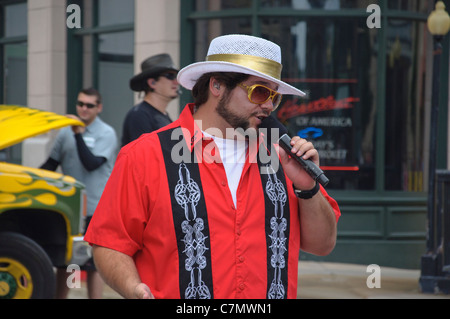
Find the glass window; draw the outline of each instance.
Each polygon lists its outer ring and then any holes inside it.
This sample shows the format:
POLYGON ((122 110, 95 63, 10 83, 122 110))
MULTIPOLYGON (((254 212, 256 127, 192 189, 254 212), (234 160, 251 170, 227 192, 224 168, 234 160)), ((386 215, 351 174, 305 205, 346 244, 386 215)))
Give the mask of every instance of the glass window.
MULTIPOLYGON (((27 44, 26 39, 28 26, 27 17, 27 2, 9 3, 4 4, 0 3, 0 33, 0 38, 5 42, 0 44, 0 103, 23 105, 27 105, 27 44), (17 37, 25 37, 23 42, 17 42, 17 37)), ((22 153, 22 145, 21 143, 5 149, 0 150, 0 161, 7 161, 13 163, 21 163, 22 153)))
POLYGON ((426 44, 422 36, 418 36, 425 27, 424 23, 414 22, 410 20, 389 20, 386 75, 386 107, 385 188, 387 190, 423 191, 424 147, 424 127, 425 73, 426 67, 424 58, 426 54, 426 44))
POLYGON ((196 56, 195 54, 196 61, 204 61, 206 56, 209 44, 212 39, 218 36, 225 34, 251 34, 252 30, 251 19, 247 18, 230 18, 228 19, 220 19, 200 20, 196 21, 196 35, 197 39, 202 39, 202 41, 197 41, 196 44, 196 56))
POLYGON ((98 25, 101 26, 116 25, 130 23, 134 23, 134 1, 124 0, 99 0, 99 10, 98 25))
POLYGON ((350 9, 367 8, 368 5, 373 4, 378 4, 379 1, 375 0, 261 0, 261 7, 268 7, 275 8, 273 7, 285 8, 300 9, 298 10, 307 9, 335 10, 344 9, 350 9))
POLYGON ((101 34, 99 38, 98 88, 103 98, 103 111, 101 115, 103 120, 114 127, 119 138, 122 133, 122 126, 126 113, 133 104, 133 93, 129 88, 129 81, 133 74, 134 32, 131 31, 127 32, 121 32, 101 34))
MULTIPOLYGON (((237 18, 202 18, 196 20, 195 61, 204 60, 210 40, 220 35, 234 33, 257 35, 279 44, 282 49, 283 72, 282 80, 308 93, 305 99, 286 95, 275 114, 286 125, 291 135, 299 135, 312 141, 320 154, 321 166, 331 181, 326 188, 338 190, 399 191, 424 192, 423 174, 426 157, 425 124, 425 92, 427 75, 426 40, 426 13, 431 1, 318 0, 260 0, 257 7, 251 6, 252 10, 241 10, 249 17, 237 18), (390 18, 382 21, 382 29, 368 28, 366 9, 370 4, 382 4, 385 11, 389 9, 390 18), (258 14, 258 8, 289 8, 303 10, 301 14, 294 13, 288 18, 283 10, 278 11, 283 17, 277 17, 275 10, 272 16, 258 14), (344 9, 349 16, 343 17, 332 10, 344 9), (319 10, 329 10, 319 18, 315 17, 319 10), (351 9, 361 10, 356 16, 351 9), (381 70, 379 62, 384 62, 381 70)), ((222 9, 225 1, 200 1, 196 4, 204 6, 197 10, 208 10, 208 3, 217 5, 214 10, 222 9)), ((250 9, 250 2, 245 5, 250 9)))
MULTIPOLYGON (((292 135, 299 135, 313 141, 321 156, 321 165, 331 180, 328 188, 370 190, 375 189, 375 146, 376 84, 377 56, 375 51, 377 30, 367 28, 365 19, 356 20, 342 19, 310 19, 302 20, 295 18, 263 18, 260 25, 262 37, 273 41, 281 46, 283 66, 282 76, 283 80, 307 92, 309 97, 300 99, 290 96, 285 96, 277 112, 277 116, 288 128, 292 135)), ((196 61, 204 60, 209 43, 213 38, 222 34, 231 33, 251 34, 251 19, 212 19, 197 21, 197 38, 205 41, 197 41, 196 54, 196 61)))
POLYGON ((4 46, 4 70, 5 74, 4 77, 4 100, 6 104, 10 104, 27 105, 27 99, 27 44, 25 43, 20 43, 18 44, 8 44, 4 46))
POLYGON ((413 11, 424 13, 428 12, 429 0, 388 0, 387 3, 388 9, 394 10, 413 11))
POLYGON ((4 36, 9 37, 26 36, 27 34, 28 21, 27 16, 27 2, 23 3, 13 4, 5 6, 5 32, 4 36))
MULTIPOLYGON (((20 105, 27 106, 27 46, 26 42, 21 44, 8 44, 4 46, 4 50, 5 54, 4 59, 4 103, 9 104, 20 105)), ((7 160, 12 163, 21 163, 22 155, 22 143, 20 143, 0 151, 0 160, 7 160)))
POLYGON ((321 164, 330 180, 328 188, 345 189, 374 190, 375 184, 375 148, 376 80, 377 60, 374 49, 377 31, 365 27, 365 20, 331 19, 307 19, 303 21, 294 18, 288 19, 267 18, 263 20, 261 28, 264 37, 280 45, 282 49, 283 70, 282 75, 283 80, 304 91, 309 95, 305 98, 285 96, 277 112, 278 118, 287 126, 291 133, 311 140, 320 153, 321 164))
POLYGON ((251 8, 252 4, 252 0, 197 0, 196 5, 197 11, 217 11, 227 9, 236 9, 251 8))

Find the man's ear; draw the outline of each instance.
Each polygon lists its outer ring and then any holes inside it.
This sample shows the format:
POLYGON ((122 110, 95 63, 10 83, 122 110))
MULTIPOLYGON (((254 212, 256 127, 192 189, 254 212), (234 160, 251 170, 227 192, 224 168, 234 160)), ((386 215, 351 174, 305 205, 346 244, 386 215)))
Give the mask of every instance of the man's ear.
POLYGON ((221 86, 219 82, 216 79, 212 78, 210 80, 210 90, 213 95, 217 97, 218 96, 220 96, 221 92, 221 86))
POLYGON ((149 87, 149 88, 153 89, 153 87, 156 83, 155 79, 153 78, 148 78, 147 80, 147 84, 149 87))

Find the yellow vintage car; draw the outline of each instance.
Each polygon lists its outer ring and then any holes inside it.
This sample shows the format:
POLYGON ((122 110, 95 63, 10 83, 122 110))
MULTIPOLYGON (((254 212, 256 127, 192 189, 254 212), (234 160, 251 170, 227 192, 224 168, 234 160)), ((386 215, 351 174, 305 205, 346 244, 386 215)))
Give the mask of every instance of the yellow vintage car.
MULTIPOLYGON (((72 264, 82 265, 89 257, 89 248, 81 235, 86 208, 86 198, 83 184, 71 177, 54 172, 4 162, 0 162, 0 299, 45 299, 54 297, 55 289, 54 267, 61 267, 72 264)), ((72 125, 83 125, 83 123, 58 114, 20 106, 0 105, 0 150, 21 142, 25 139, 59 128, 72 125)))

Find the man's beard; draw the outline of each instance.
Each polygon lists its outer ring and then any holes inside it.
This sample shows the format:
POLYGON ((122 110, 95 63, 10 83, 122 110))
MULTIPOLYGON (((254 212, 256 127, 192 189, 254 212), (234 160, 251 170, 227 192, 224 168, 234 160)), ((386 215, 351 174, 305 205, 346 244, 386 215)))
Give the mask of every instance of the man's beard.
POLYGON ((240 128, 242 128, 244 131, 248 129, 250 125, 248 118, 237 114, 233 113, 228 106, 229 96, 229 94, 225 94, 219 101, 216 109, 218 114, 235 129, 240 128))

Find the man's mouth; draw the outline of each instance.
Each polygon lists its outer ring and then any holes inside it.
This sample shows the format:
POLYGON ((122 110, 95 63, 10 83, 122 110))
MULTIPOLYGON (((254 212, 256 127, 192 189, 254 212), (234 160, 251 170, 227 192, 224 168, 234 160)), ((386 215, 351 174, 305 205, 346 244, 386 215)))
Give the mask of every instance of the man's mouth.
POLYGON ((255 116, 258 120, 262 122, 263 120, 269 116, 270 115, 264 114, 256 114, 255 116))

